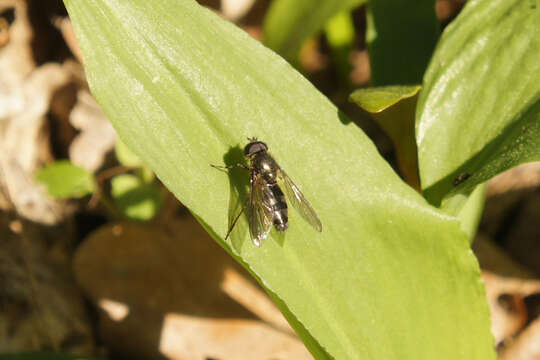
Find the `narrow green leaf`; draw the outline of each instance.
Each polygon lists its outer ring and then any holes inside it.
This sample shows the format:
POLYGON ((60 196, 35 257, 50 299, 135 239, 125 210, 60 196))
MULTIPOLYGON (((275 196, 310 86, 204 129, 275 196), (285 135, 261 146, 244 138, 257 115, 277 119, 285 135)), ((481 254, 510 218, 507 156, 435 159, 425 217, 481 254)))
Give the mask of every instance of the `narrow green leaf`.
POLYGON ((265 44, 280 54, 292 63, 296 62, 299 50, 301 46, 307 39, 323 29, 326 22, 339 13, 345 11, 358 7, 364 4, 367 0, 320 0, 315 3, 310 0, 274 0, 271 5, 265 19, 263 27, 265 44))
POLYGON ((366 37, 371 68, 371 80, 374 85, 404 85, 421 83, 423 76, 436 44, 440 33, 438 20, 435 10, 435 0, 419 0, 415 1, 403 0, 371 0, 368 5, 366 37))
POLYGON ((472 192, 465 194, 460 194, 450 199, 443 209, 448 213, 453 214, 460 220, 461 228, 468 237, 471 244, 475 237, 479 223, 481 219, 484 207, 486 191, 487 186, 484 183, 475 188, 472 192))
MULTIPOLYGON (((445 31, 426 76, 424 88, 419 101, 417 123, 417 138, 421 179, 426 196, 433 204, 439 204, 444 197, 450 198, 470 193, 476 186, 503 171, 524 162, 540 160, 540 12, 536 9, 532 9, 527 2, 518 0, 470 0, 458 17, 445 31)), ((455 200, 444 207, 459 209, 455 200)))
POLYGON ((87 74, 94 95, 122 138, 230 254, 240 261, 269 292, 311 352, 319 359, 494 359, 494 352, 489 327, 489 315, 478 265, 456 220, 429 206, 421 196, 401 181, 379 154, 371 141, 289 64, 236 27, 191 0, 164 0, 157 2, 142 0, 65 0, 84 55, 87 74), (316 232, 291 208, 290 226, 283 237, 272 234, 259 249, 247 236, 246 218, 242 216, 230 239, 223 241, 231 215, 228 211, 231 202, 244 203, 250 175, 241 169, 226 172, 211 168, 210 164, 232 164, 243 161, 242 155, 247 136, 257 136, 266 142, 275 158, 302 190, 323 222, 323 233, 316 232))
POLYGON ((51 164, 39 170, 36 174, 36 180, 44 184, 47 188, 48 194, 57 199, 76 198, 80 198, 92 193, 95 189, 95 184, 93 174, 86 170, 73 164, 65 159, 51 164))
POLYGON ((415 119, 417 95, 422 87, 421 86, 389 86, 366 88, 356 90, 350 96, 350 100, 368 112, 372 113, 372 116, 391 139, 395 147, 397 161, 404 179, 415 189, 420 190, 420 185, 418 173, 417 150, 415 139, 415 119))
POLYGON ((128 174, 123 174, 111 178, 111 194, 115 202, 122 212, 130 219, 144 221, 152 219, 157 213, 161 205, 162 199, 160 188, 153 184, 145 184, 136 176, 128 174))

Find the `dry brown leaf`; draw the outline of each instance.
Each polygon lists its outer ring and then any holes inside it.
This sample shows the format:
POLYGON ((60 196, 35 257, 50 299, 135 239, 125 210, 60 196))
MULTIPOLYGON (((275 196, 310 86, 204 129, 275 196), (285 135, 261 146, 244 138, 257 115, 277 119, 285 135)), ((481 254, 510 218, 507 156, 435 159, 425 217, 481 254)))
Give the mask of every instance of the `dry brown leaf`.
POLYGON ((487 191, 487 196, 491 197, 513 191, 524 190, 538 188, 540 185, 540 162, 532 162, 520 165, 500 174, 489 181, 487 191))
POLYGON ((81 285, 101 310, 101 329, 104 340, 113 351, 135 358, 203 359, 209 358, 226 359, 311 359, 310 355, 292 331, 277 309, 260 288, 207 234, 193 218, 170 221, 167 228, 137 223, 124 223, 102 228, 90 236, 77 251, 74 263, 76 277, 81 285))
POLYGON ((78 44, 73 27, 71 21, 67 16, 62 18, 58 18, 54 20, 55 25, 60 31, 67 45, 75 57, 81 64, 84 63, 83 55, 78 44))
POLYGON ((536 319, 521 333, 519 335, 510 346, 504 349, 499 355, 499 360, 536 360, 540 359, 540 319, 536 319))
POLYGON ((247 14, 255 2, 255 0, 221 0, 221 11, 226 19, 231 21, 235 21, 241 18, 247 14))
POLYGON ((5 210, 14 208, 20 215, 39 223, 53 224, 62 218, 62 211, 58 204, 49 198, 42 187, 33 180, 33 174, 44 162, 52 159, 46 125, 47 115, 54 94, 69 82, 69 76, 59 64, 46 64, 38 68, 35 67, 30 44, 32 40, 32 30, 26 13, 27 9, 24 1, 4 1, 0 6, 0 11, 13 6, 15 10, 15 18, 9 29, 10 39, 8 44, 0 49, 0 111, 0 195, 0 206, 5 210))
POLYGON ((497 344, 507 341, 522 329, 528 320, 528 316, 527 309, 524 302, 525 297, 535 294, 540 294, 540 281, 518 278, 502 277, 487 271, 483 271, 482 275, 485 281, 487 298, 491 311, 491 320, 492 324, 491 328, 497 344))
POLYGON ((77 102, 70 115, 70 121, 73 126, 82 132, 73 140, 69 150, 70 159, 73 163, 90 171, 95 171, 101 167, 104 161, 106 155, 114 146, 117 137, 116 132, 95 100, 88 90, 84 89, 80 89, 77 93, 77 102))

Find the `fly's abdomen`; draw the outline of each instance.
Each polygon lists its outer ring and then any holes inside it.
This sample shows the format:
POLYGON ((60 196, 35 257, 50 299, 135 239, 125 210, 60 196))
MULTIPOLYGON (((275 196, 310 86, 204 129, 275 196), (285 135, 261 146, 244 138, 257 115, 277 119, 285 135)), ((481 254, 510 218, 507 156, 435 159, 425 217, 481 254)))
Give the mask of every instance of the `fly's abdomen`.
POLYGON ((284 194, 277 184, 278 183, 272 183, 268 185, 270 195, 268 200, 268 204, 272 210, 272 220, 274 225, 278 231, 285 231, 288 227, 288 212, 287 205, 284 194))

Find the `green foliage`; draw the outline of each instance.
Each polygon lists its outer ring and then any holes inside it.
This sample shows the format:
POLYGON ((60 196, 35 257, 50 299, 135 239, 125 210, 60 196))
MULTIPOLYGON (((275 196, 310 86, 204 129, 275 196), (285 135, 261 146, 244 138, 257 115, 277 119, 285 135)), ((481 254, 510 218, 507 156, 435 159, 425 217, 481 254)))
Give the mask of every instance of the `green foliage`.
POLYGON ((424 73, 436 44, 440 32, 438 20, 435 11, 435 0, 373 0, 368 3, 367 24, 367 39, 371 68, 371 80, 374 85, 408 85, 421 83, 424 73))
POLYGON ((80 198, 92 193, 95 191, 95 184, 93 174, 86 170, 73 164, 65 159, 51 164, 39 170, 36 174, 36 180, 42 183, 46 186, 48 192, 52 197, 60 199, 75 198, 80 198))
POLYGON ((280 54, 292 63, 296 62, 299 50, 302 44, 311 36, 322 30, 326 22, 336 15, 364 4, 367 0, 319 0, 316 4, 311 0, 274 0, 266 16, 264 24, 264 40, 266 45, 280 54))
POLYGON ((417 152, 414 130, 416 101, 417 95, 422 86, 385 86, 359 89, 353 92, 350 96, 350 100, 368 112, 370 112, 379 125, 387 134, 393 142, 396 153, 397 160, 403 176, 407 183, 416 189, 420 189, 418 173, 417 152))
POLYGON ((503 171, 523 162, 540 160, 540 19, 538 10, 531 8, 527 2, 518 0, 469 1, 458 17, 445 31, 426 75, 424 87, 419 100, 417 119, 417 140, 419 151, 419 163, 422 186, 429 201, 437 205, 446 197, 443 206, 448 213, 455 214, 462 209, 469 193, 479 184, 503 171), (468 177, 461 185, 456 180, 468 177))
POLYGON ((387 86, 367 88, 359 89, 355 91, 350 95, 350 99, 363 109, 371 113, 378 113, 394 105, 400 101, 416 95, 422 87, 417 85, 415 86, 387 86))
POLYGON ((237 28, 190 0, 145 1, 65 0, 84 55, 88 79, 94 95, 122 138, 229 253, 251 272, 271 295, 316 359, 494 359, 494 354, 488 319, 489 315, 478 266, 468 247, 467 238, 456 219, 439 212, 400 179, 380 156, 371 141, 290 65, 237 28), (290 227, 283 240, 273 235, 259 249, 249 239, 244 217, 227 242, 223 239, 227 230, 230 204, 245 201, 248 174, 240 169, 228 173, 211 168, 210 164, 242 162, 242 147, 247 136, 257 136, 268 144, 272 153, 312 203, 323 223, 323 233, 317 233, 291 211, 290 227))
POLYGON ((344 11, 336 15, 327 22, 325 26, 325 32, 328 43, 331 49, 333 59, 337 72, 342 84, 342 87, 346 89, 350 87, 350 74, 352 67, 350 63, 350 55, 354 47, 355 37, 355 30, 353 20, 350 12, 344 11))
POLYGON ((134 175, 127 174, 124 174, 113 177, 111 181, 111 195, 116 204, 125 216, 133 220, 143 221, 152 219, 160 209, 162 201, 161 190, 157 185, 144 183, 140 178, 134 175))

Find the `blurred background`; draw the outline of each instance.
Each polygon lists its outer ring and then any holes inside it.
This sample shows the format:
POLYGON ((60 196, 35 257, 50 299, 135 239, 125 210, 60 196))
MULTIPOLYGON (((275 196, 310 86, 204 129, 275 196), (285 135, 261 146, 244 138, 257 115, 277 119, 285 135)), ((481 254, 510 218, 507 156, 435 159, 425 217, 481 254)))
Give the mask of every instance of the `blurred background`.
MULTIPOLYGON (((63 3, 58 0, 0 0, 0 353, 57 352, 88 355, 106 359, 306 359, 312 358, 264 291, 215 243, 182 205, 160 183, 153 174, 120 140, 90 93, 83 68, 83 60, 63 3)), ((501 359, 540 359, 540 201, 540 163, 529 163, 502 174, 489 182, 485 210, 473 248, 481 264, 492 314, 492 329, 501 359)), ((365 41, 366 22, 364 6, 351 11, 353 42, 339 51, 329 43, 330 31, 310 37, 303 45, 295 66, 371 138, 384 158, 399 172, 392 141, 368 114, 347 99, 352 91, 370 84, 370 67, 365 41)), ((262 26, 270 0, 217 0, 199 2, 240 27, 256 39, 263 41, 262 26)), ((463 0, 438 0, 436 10, 443 29, 465 5, 463 0)), ((35 354, 20 358, 38 359, 35 354)))

